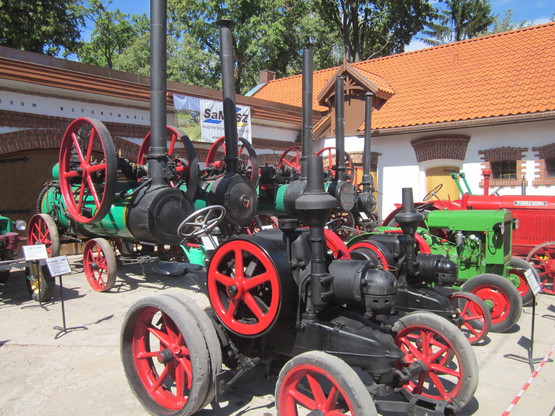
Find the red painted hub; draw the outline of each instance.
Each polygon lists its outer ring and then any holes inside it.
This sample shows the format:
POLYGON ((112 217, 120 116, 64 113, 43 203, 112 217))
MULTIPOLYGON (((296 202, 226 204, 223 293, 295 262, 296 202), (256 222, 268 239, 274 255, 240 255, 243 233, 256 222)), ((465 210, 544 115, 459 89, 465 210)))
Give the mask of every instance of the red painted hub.
MULTIPOLYGON (((472 293, 476 295, 483 300, 490 309, 492 320, 492 324, 503 322, 507 317, 510 311, 510 301, 504 292, 499 290, 499 289, 496 285, 483 284, 475 288, 472 293)), ((479 314, 479 310, 472 304, 469 306, 469 310, 474 314, 479 314)))
POLYGON ((280 401, 280 414, 285 415, 298 415, 297 408, 299 406, 315 412, 310 414, 316 414, 326 416, 354 415, 354 408, 348 398, 346 393, 336 379, 325 370, 317 366, 308 364, 295 366, 285 377, 281 385, 279 401, 280 401))
POLYGON ((410 326, 399 331, 396 338, 396 343, 405 354, 403 366, 417 365, 424 369, 417 378, 409 380, 405 385, 406 389, 413 393, 437 400, 451 401, 457 396, 463 385, 463 378, 460 360, 455 349, 449 340, 438 331, 423 325, 410 326))
POLYGON ((148 307, 141 312, 134 330, 132 341, 132 351, 136 370, 139 378, 150 397, 165 409, 181 410, 187 402, 192 383, 192 368, 189 350, 177 326, 170 317, 155 307, 148 307), (153 319, 160 312, 161 318, 156 320, 160 325, 153 324, 153 319), (158 364, 153 361, 155 357, 158 364))
POLYGON ((279 276, 273 263, 266 251, 254 243, 244 240, 233 240, 221 246, 215 253, 209 265, 207 280, 209 298, 215 312, 223 324, 232 331, 238 334, 248 336, 255 336, 263 334, 272 326, 280 310, 281 298, 281 292, 279 276))

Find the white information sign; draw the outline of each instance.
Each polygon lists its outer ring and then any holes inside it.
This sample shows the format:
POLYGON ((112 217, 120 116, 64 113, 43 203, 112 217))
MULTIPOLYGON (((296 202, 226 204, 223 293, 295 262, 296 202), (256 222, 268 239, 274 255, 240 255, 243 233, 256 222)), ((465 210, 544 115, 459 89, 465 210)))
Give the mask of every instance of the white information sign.
POLYGON ((204 236, 200 238, 202 239, 201 240, 203 245, 206 250, 215 250, 217 245, 219 244, 216 236, 212 236, 212 239, 208 237, 204 236))
POLYGON ((71 268, 68 261, 67 256, 56 256, 58 257, 48 258, 46 260, 49 271, 52 277, 63 275, 71 273, 71 268))
POLYGON ((541 288, 537 280, 534 272, 532 268, 528 269, 524 272, 524 273, 528 283, 535 297, 541 290, 541 288))
POLYGON ((22 246, 23 251, 25 260, 29 261, 45 259, 49 256, 46 250, 46 246, 43 244, 38 245, 30 245, 22 246))

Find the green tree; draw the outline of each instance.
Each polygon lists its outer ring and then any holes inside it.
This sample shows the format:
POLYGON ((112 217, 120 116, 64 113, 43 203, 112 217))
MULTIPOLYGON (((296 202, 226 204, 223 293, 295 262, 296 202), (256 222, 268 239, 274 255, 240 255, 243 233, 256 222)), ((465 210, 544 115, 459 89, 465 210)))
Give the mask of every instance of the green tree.
POLYGON ((123 13, 118 9, 110 12, 107 7, 113 2, 109 1, 104 3, 100 0, 88 0, 89 4, 89 8, 83 8, 83 13, 87 21, 91 22, 94 28, 91 34, 91 38, 89 42, 84 42, 80 47, 75 50, 76 55, 82 62, 94 65, 113 68, 115 58, 130 46, 133 42, 137 35, 134 25, 129 19, 129 15, 123 13))
POLYGON ((430 45, 436 45, 468 39, 480 36, 486 32, 489 26, 493 24, 495 20, 489 0, 440 0, 440 4, 444 5, 438 10, 437 17, 422 33, 426 36, 421 40, 430 45))
POLYGON ((503 17, 498 16, 500 15, 495 16, 495 19, 490 29, 483 33, 484 35, 504 32, 522 28, 531 25, 526 20, 522 20, 519 22, 515 22, 513 19, 513 13, 512 9, 509 9, 504 12, 503 17))
POLYGON ((314 0, 322 19, 333 23, 341 39, 345 55, 352 62, 388 55, 404 51, 404 47, 409 44, 413 36, 423 28, 433 17, 433 8, 427 0, 406 0, 402 1, 394 0, 314 0))
POLYGON ((42 53, 53 56, 59 54, 62 49, 75 49, 80 39, 80 29, 84 23, 83 16, 79 7, 79 0, 0 0, 0 45, 38 53, 42 53))
POLYGON ((309 42, 317 44, 320 50, 315 47, 315 63, 326 65, 334 60, 334 52, 335 44, 328 25, 321 21, 312 7, 312 1, 306 0, 169 0, 169 16, 173 25, 170 31, 174 31, 180 43, 193 42, 190 52, 197 56, 206 58, 202 51, 213 57, 200 62, 188 62, 188 65, 197 65, 198 75, 204 78, 203 87, 219 88, 220 76, 219 50, 220 46, 219 29, 215 23, 219 19, 230 19, 236 23, 233 30, 236 67, 235 78, 236 92, 245 93, 258 83, 258 72, 263 69, 273 70, 280 76, 298 73, 302 60, 301 49, 309 42))

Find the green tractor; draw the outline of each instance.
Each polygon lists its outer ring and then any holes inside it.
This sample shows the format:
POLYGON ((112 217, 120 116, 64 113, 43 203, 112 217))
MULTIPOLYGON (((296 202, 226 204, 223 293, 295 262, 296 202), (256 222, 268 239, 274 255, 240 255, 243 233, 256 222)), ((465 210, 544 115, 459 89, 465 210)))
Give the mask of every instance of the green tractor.
MULTIPOLYGON (((458 265, 458 279, 457 284, 463 291, 474 293, 482 299, 490 309, 492 317, 492 332, 507 332, 518 320, 522 312, 522 306, 532 300, 532 294, 526 284, 525 272, 532 267, 520 258, 512 257, 511 247, 514 222, 511 212, 507 210, 472 210, 464 211, 440 210, 427 212, 425 203, 418 208, 426 216, 417 231, 416 240, 420 253, 442 254, 458 265)), ((371 252, 384 268, 391 270, 402 267, 404 255, 397 240, 404 238, 399 228, 393 225, 377 227, 373 232, 356 235, 347 242, 350 252, 364 250, 371 252)))

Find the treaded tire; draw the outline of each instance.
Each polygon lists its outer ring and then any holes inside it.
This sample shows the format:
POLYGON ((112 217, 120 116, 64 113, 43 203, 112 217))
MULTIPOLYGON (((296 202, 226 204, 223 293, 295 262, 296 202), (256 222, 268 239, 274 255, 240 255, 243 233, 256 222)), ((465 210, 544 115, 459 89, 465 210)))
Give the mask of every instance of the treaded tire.
POLYGON ((450 322, 444 318, 429 312, 416 312, 404 316, 397 321, 392 328, 395 333, 395 343, 407 354, 400 365, 401 369, 417 362, 425 364, 425 370, 419 374, 414 374, 404 385, 405 389, 404 393, 409 401, 414 393, 438 400, 445 400, 454 411, 458 411, 471 401, 478 386, 479 369, 477 360, 471 345, 460 330, 450 322), (438 382, 446 389, 443 393, 437 389, 438 382), (442 353, 436 352, 444 349, 442 353), (427 362, 434 357, 433 361, 427 362))
POLYGON ((516 275, 520 281, 520 285, 517 289, 519 292, 522 299, 523 306, 528 306, 532 301, 534 297, 532 290, 528 284, 525 276, 524 271, 531 269, 539 286, 540 282, 539 276, 535 268, 529 263, 525 259, 517 257, 512 257, 510 261, 510 273, 516 275))
MULTIPOLYGON (((325 392, 319 397, 313 393, 315 388, 322 392, 322 385, 319 380, 324 381, 326 385, 332 384, 339 390, 337 398, 335 403, 326 403, 329 414, 343 414, 343 412, 332 413, 330 406, 340 404, 338 399, 341 398, 341 404, 345 405, 352 414, 358 416, 377 416, 378 414, 371 396, 360 378, 356 373, 346 362, 335 356, 319 351, 309 351, 293 358, 287 362, 280 372, 276 386, 275 398, 277 414, 281 416, 293 416, 296 403, 300 403, 299 396, 307 397, 313 404, 323 405, 322 401, 328 397, 324 396, 325 392), (312 378, 310 386, 304 384, 300 390, 296 387, 306 378, 308 373, 312 378), (312 392, 315 397, 309 397, 312 392)), ((310 410, 323 409, 314 406, 310 410)))
POLYGON ((147 411, 153 415, 176 416, 188 416, 198 411, 206 398, 210 383, 210 361, 205 339, 192 314, 177 300, 168 296, 160 296, 143 298, 131 306, 124 319, 120 340, 120 354, 126 377, 133 392, 147 411), (156 347, 157 339, 169 340, 169 348, 156 347), (178 392, 177 384, 182 384, 183 396, 178 392), (184 378, 179 382, 178 369, 184 378), (191 375, 187 376, 187 371, 190 367, 191 375), (150 337, 155 331, 158 336, 150 337), (160 381, 161 375, 165 375, 164 379, 160 381))

